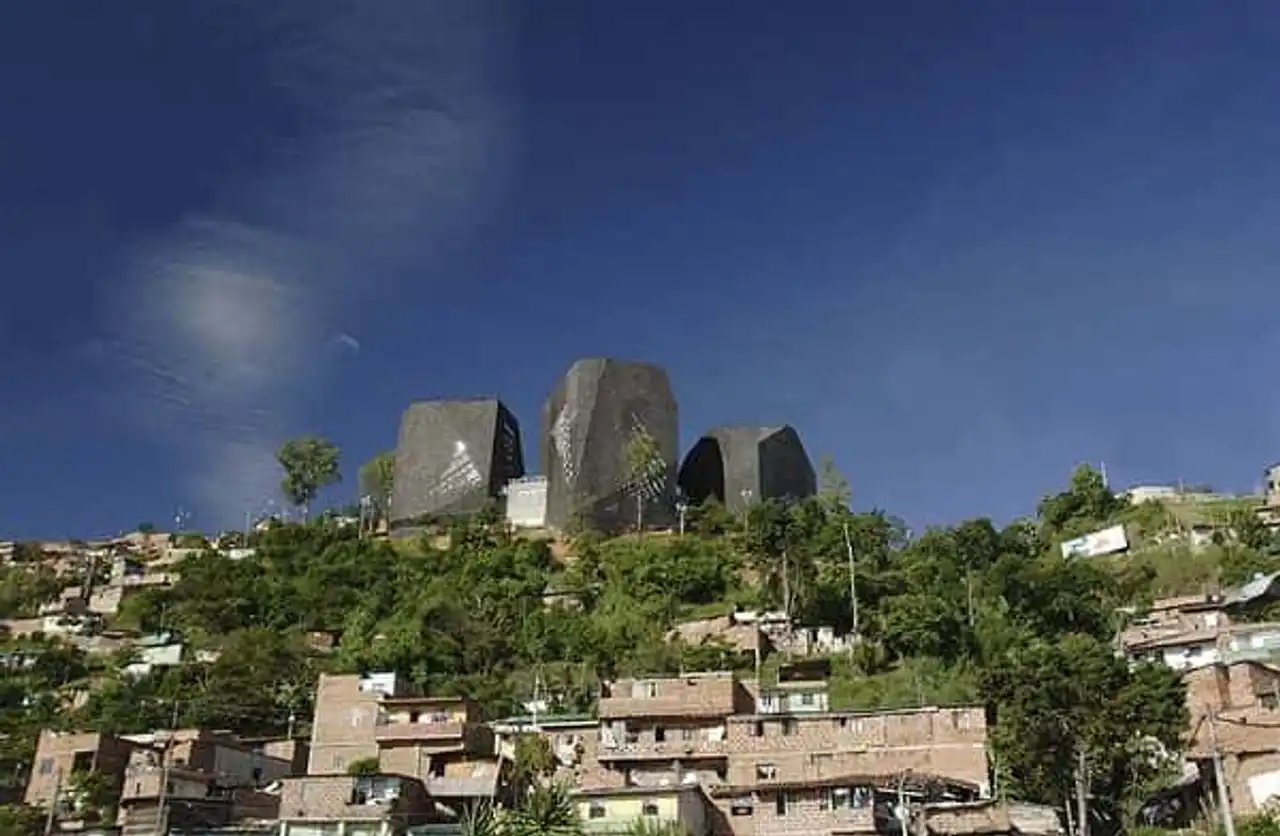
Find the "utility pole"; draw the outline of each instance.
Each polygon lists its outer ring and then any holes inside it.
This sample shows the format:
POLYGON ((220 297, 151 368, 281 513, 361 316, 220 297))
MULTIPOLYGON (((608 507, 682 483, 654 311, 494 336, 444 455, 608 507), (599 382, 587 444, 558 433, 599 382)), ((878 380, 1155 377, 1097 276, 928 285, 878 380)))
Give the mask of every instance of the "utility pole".
POLYGON ((45 836, 51 836, 54 832, 54 827, 56 819, 56 814, 60 799, 62 788, 62 770, 60 768, 55 771, 52 799, 48 810, 46 816, 43 832, 45 836))
POLYGON ((852 618, 852 632, 855 642, 859 637, 860 631, 859 613, 856 580, 855 556, 847 521, 842 526, 843 536, 847 553, 850 595, 852 618))
POLYGON ((901 833, 905 835, 908 831, 908 824, 910 820, 910 813, 905 788, 906 781, 909 771, 899 773, 897 784, 897 813, 900 819, 901 833))
POLYGON ((791 600, 787 550, 784 548, 782 552, 782 572, 784 614, 789 631, 791 628, 791 600))
POLYGON ((531 729, 535 734, 540 730, 538 721, 540 692, 540 674, 535 672, 535 679, 533 691, 533 698, 530 704, 531 714, 531 729))
POLYGON ((1077 765, 1076 774, 1077 832, 1078 836, 1089 836, 1089 819, 1088 798, 1089 776, 1085 750, 1077 739, 1076 745, 1077 765))
POLYGON ((1231 809, 1224 768, 1216 730, 1216 710, 1211 709, 1208 715, 1208 724, 1215 780, 1224 829, 1225 836, 1236 836, 1234 817, 1231 809))
POLYGON ((179 702, 175 699, 172 706, 171 730, 163 733, 164 737, 162 747, 162 766, 159 790, 159 800, 155 822, 155 836, 164 836, 168 830, 166 822, 168 811, 170 770, 171 766, 170 747, 173 741, 173 733, 177 728, 179 716, 179 702))

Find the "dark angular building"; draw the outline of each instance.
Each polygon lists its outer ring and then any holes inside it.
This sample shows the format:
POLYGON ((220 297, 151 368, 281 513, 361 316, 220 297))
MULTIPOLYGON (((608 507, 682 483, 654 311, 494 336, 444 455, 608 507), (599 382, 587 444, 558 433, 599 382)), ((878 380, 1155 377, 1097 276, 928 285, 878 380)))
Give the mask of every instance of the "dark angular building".
POLYGON ((561 529, 578 524, 604 532, 614 532, 635 527, 638 503, 642 504, 645 527, 670 525, 674 517, 675 480, 678 456, 677 407, 666 372, 657 366, 609 359, 577 360, 549 397, 542 413, 542 467, 547 479, 547 526, 561 529), (628 463, 628 452, 638 438, 648 443, 654 454, 652 462, 638 475, 628 463))
POLYGON ((413 404, 403 413, 396 450, 390 525, 393 529, 412 525, 423 518, 472 513, 481 509, 490 500, 499 496, 509 480, 524 476, 523 457, 518 424, 513 414, 496 398, 423 402, 413 404))
POLYGON ((679 471, 678 484, 690 502, 700 502, 713 497, 735 513, 744 510, 749 503, 773 499, 799 499, 815 495, 817 488, 815 471, 796 431, 789 425, 776 427, 722 427, 711 430, 700 438, 685 458, 679 471))

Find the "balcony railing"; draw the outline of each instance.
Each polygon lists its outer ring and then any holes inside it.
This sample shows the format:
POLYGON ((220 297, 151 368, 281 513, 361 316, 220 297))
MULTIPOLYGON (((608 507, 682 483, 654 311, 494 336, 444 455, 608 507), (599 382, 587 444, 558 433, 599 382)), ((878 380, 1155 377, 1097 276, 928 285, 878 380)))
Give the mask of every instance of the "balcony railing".
POLYGON ((411 721, 398 721, 387 718, 379 718, 374 730, 374 736, 376 741, 461 741, 464 737, 465 729, 462 723, 453 720, 411 721))
POLYGON ((597 749, 597 758, 602 761, 613 759, 656 758, 673 759, 695 757, 716 757, 728 755, 725 740, 713 740, 702 738, 687 740, 677 738, 656 742, 652 738, 622 739, 611 745, 607 737, 602 737, 597 749))

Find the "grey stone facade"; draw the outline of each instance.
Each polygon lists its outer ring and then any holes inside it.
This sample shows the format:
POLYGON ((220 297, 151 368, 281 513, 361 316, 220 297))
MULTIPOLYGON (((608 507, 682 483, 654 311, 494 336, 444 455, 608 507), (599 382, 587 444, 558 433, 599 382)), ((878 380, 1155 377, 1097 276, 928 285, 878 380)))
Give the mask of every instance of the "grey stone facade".
POLYGON ((524 475, 523 455, 518 424, 513 414, 496 398, 423 402, 411 405, 402 416, 395 458, 394 484, 390 520, 392 528, 401 528, 427 517, 474 513, 500 494, 507 482, 524 475))
POLYGON ((679 472, 679 486, 689 500, 696 503, 714 498, 732 511, 742 511, 749 503, 775 499, 799 499, 815 495, 817 488, 816 473, 797 433, 791 426, 775 427, 719 427, 703 435, 686 456, 679 472))
POLYGON ((576 524, 611 533, 635 526, 637 502, 642 503, 645 527, 670 525, 673 518, 675 482, 678 453, 677 406, 665 371, 654 365, 606 359, 587 359, 576 362, 545 402, 542 425, 542 469, 547 478, 547 526, 560 529, 576 524), (637 480, 628 467, 627 449, 638 434, 648 435, 659 455, 642 479, 637 480))

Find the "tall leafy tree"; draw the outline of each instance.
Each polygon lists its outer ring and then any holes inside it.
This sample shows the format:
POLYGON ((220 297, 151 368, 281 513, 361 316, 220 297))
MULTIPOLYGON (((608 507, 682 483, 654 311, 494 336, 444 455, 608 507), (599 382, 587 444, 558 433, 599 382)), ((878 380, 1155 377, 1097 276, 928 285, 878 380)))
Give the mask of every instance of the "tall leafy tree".
POLYGON ((1116 514, 1128 507, 1128 498, 1114 494, 1099 471, 1086 463, 1076 468, 1071 477, 1067 490, 1043 498, 1037 507, 1037 514, 1044 529, 1052 536, 1074 536, 1111 522, 1116 514))
POLYGON ((819 496, 826 500, 835 509, 847 509, 852 505, 852 491, 850 483, 836 465, 833 457, 829 455, 823 455, 819 461, 818 484, 819 496))
POLYGON ((362 496, 369 496, 380 519, 385 519, 389 516, 394 483, 395 459, 395 451, 386 451, 378 454, 361 466, 359 473, 359 488, 362 496))
POLYGON ((634 497, 636 509, 636 533, 643 532, 645 506, 661 495, 666 486, 667 466, 661 450, 655 438, 643 427, 638 427, 632 432, 625 449, 625 463, 628 492, 634 497))
POLYGON ((281 488, 283 494, 291 503, 300 508, 304 519, 308 517, 311 503, 323 488, 340 481, 339 461, 341 453, 332 442, 318 437, 308 436, 287 441, 278 450, 277 459, 284 472, 281 488))
POLYGON ((1013 797, 1056 806, 1073 791, 1081 755, 1085 758, 1093 806, 1114 831, 1122 829, 1150 786, 1171 764, 1159 753, 1178 752, 1188 721, 1183 684, 1175 672, 1162 666, 1142 665, 1131 667, 1108 643, 1089 636, 1067 635, 1058 641, 1031 641, 987 667, 981 678, 982 694, 994 708, 996 723, 993 731, 998 775, 1006 792, 1013 797))

